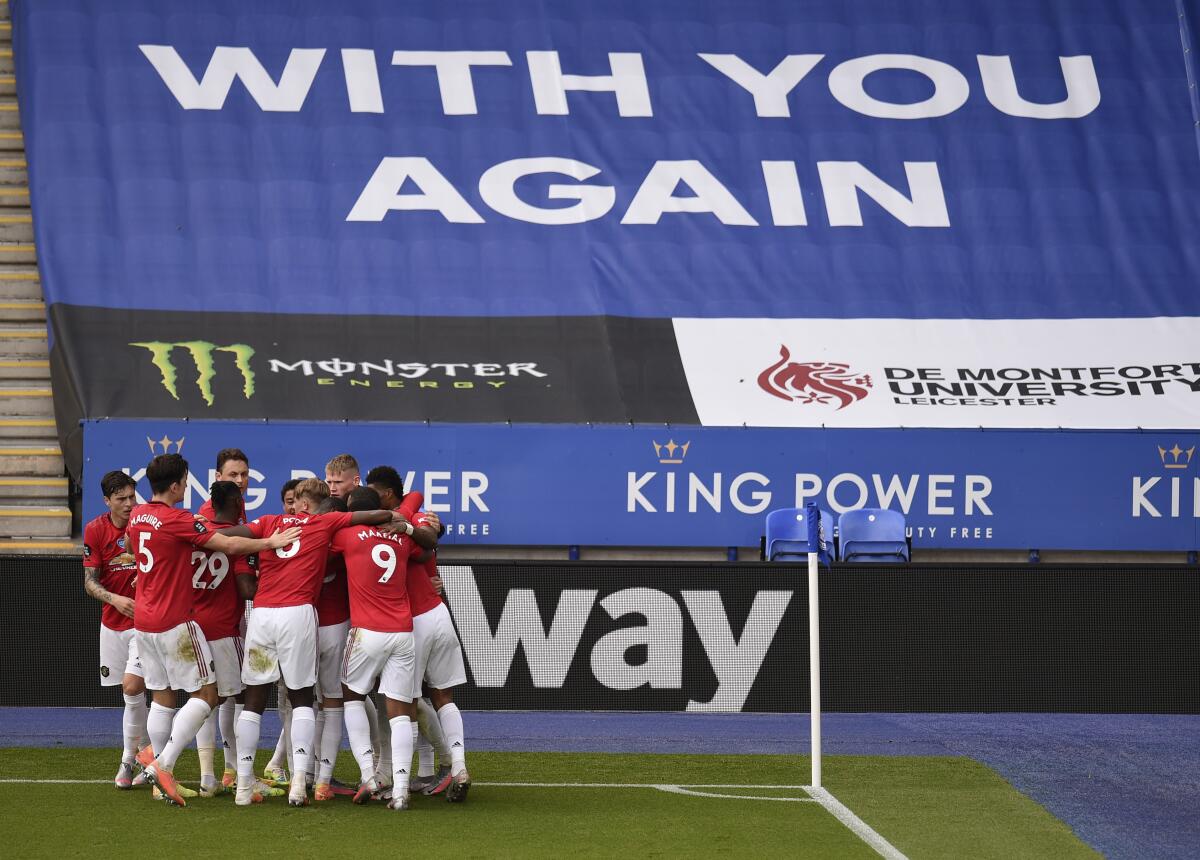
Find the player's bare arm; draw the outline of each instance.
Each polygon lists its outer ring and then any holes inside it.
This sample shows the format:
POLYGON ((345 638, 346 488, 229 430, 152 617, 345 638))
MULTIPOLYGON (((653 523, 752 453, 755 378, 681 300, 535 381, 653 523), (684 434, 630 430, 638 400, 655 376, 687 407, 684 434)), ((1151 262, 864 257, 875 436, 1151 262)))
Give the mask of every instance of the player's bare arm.
POLYGON ((132 598, 113 594, 100 583, 98 570, 90 568, 84 568, 84 591, 98 601, 111 605, 123 615, 133 619, 135 602, 132 598))
POLYGON ((406 518, 397 512, 393 512, 391 520, 384 530, 396 534, 409 535, 417 545, 427 550, 432 550, 437 546, 438 538, 438 528, 416 527, 406 518))
POLYGON ((204 546, 231 555, 248 555, 266 550, 272 550, 285 547, 299 539, 302 532, 298 526, 281 531, 276 531, 270 536, 262 539, 251 537, 250 529, 244 525, 222 530, 214 534, 204 546))
POLYGON ((352 513, 350 525, 383 525, 393 521, 393 515, 391 511, 381 510, 373 511, 357 511, 352 513))
POLYGON ((432 550, 437 546, 442 530, 441 520, 436 513, 428 511, 422 513, 423 524, 415 529, 412 540, 426 550, 432 550))
POLYGON ((239 598, 243 600, 253 600, 257 592, 258 581, 256 576, 244 575, 240 575, 236 577, 236 584, 239 598))

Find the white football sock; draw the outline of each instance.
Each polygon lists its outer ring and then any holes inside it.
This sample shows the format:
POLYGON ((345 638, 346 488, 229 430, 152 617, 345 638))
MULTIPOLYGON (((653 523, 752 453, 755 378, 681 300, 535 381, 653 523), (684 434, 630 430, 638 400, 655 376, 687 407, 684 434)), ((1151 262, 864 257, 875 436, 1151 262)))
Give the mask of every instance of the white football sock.
POLYGON ((419 731, 414 745, 418 761, 418 776, 425 777, 432 776, 435 772, 435 767, 434 750, 427 737, 423 731, 419 731))
POLYGON ((307 771, 308 777, 311 781, 316 781, 316 774, 320 761, 323 737, 323 728, 325 724, 325 708, 315 711, 315 726, 313 747, 311 754, 307 771))
MULTIPOLYGON (((139 749, 143 748, 151 743, 148 731, 143 729, 142 737, 139 742, 139 749)), ((144 717, 143 718, 143 726, 148 718, 150 708, 150 701, 147 700, 143 702, 144 717)))
POLYGON ((312 756, 315 731, 315 716, 312 707, 298 707, 294 706, 292 710, 292 718, 291 735, 293 750, 293 767, 292 776, 293 784, 297 780, 303 781, 307 772, 309 761, 312 756))
POLYGON ((190 698, 176 714, 172 723, 170 737, 163 751, 158 756, 159 761, 166 769, 171 770, 182 751, 192 742, 198 731, 208 718, 212 709, 202 698, 190 698))
MULTIPOLYGON (((421 734, 426 739, 429 745, 437 755, 437 761, 443 766, 448 766, 450 755, 442 728, 436 711, 428 700, 421 698, 417 699, 418 721, 421 734)), ((422 775, 426 775, 422 769, 422 775)), ((429 773, 433 773, 432 769, 429 773)))
POLYGON ((156 702, 152 702, 147 719, 147 730, 154 754, 159 755, 165 747, 170 736, 172 723, 175 713, 175 709, 160 705, 156 702))
POLYGON ((239 707, 232 697, 220 705, 218 719, 222 743, 223 761, 223 768, 227 771, 236 770, 236 722, 239 707))
POLYGON ((123 736, 123 745, 122 763, 133 763, 139 748, 139 744, 145 731, 147 714, 144 693, 134 696, 124 695, 124 706, 122 722, 123 736))
POLYGON ((277 710, 281 723, 281 731, 273 754, 268 764, 269 767, 291 766, 290 724, 291 708, 290 702, 287 697, 287 691, 281 679, 277 685, 277 693, 278 701, 277 710))
POLYGON ((236 740, 238 757, 237 768, 239 786, 250 787, 254 780, 254 761, 261 730, 261 714, 244 709, 236 722, 236 740))
POLYGON ((372 778, 375 768, 372 749, 370 726, 365 707, 362 701, 347 700, 344 705, 344 719, 351 751, 360 768, 360 780, 366 782, 372 778))
POLYGON ((389 721, 394 764, 392 772, 393 784, 393 798, 402 797, 408 792, 409 774, 413 751, 413 724, 408 716, 398 716, 389 721))
POLYGON ((202 784, 211 782, 214 775, 214 759, 216 740, 216 725, 218 715, 216 711, 211 711, 204 722, 196 733, 197 751, 200 765, 201 779, 202 784))
POLYGON ((324 720, 320 742, 320 765, 316 779, 317 783, 328 784, 331 779, 340 745, 343 721, 343 708, 327 708, 323 710, 324 720))
POLYGON ((455 703, 451 702, 438 709, 437 714, 450 751, 452 775, 456 775, 465 769, 464 725, 460 712, 455 703))
POLYGON ((373 760, 377 769, 379 763, 382 747, 378 716, 378 710, 371 694, 368 694, 362 701, 369 724, 371 741, 373 752, 373 760))
MULTIPOLYGON (((386 778, 391 774, 393 765, 392 746, 391 737, 392 733, 388 724, 380 721, 380 727, 378 760, 376 764, 376 773, 386 778)), ((385 709, 380 713, 386 713, 385 709)))

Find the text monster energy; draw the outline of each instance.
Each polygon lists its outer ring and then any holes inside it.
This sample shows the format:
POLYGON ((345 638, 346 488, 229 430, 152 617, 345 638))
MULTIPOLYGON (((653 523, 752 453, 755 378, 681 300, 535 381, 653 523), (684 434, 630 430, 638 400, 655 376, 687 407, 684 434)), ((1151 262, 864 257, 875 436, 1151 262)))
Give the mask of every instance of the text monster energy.
POLYGON ((214 399, 211 383, 215 375, 214 352, 231 353, 234 357, 235 365, 243 378, 243 396, 248 399, 254 394, 255 375, 249 361, 256 351, 246 344, 235 344, 220 346, 204 341, 188 341, 183 342, 136 342, 128 345, 144 348, 150 352, 153 365, 160 371, 163 386, 174 399, 179 400, 176 384, 177 372, 172 359, 172 352, 178 348, 188 350, 197 369, 197 385, 206 404, 212 407, 214 399))

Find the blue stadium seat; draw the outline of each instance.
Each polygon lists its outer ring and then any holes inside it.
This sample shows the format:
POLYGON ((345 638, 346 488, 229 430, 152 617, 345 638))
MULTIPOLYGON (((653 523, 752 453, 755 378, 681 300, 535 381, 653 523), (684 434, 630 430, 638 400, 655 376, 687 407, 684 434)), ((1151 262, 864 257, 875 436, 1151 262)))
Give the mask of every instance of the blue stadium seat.
POLYGON ((841 561, 859 561, 900 563, 910 561, 910 554, 906 536, 905 517, 900 513, 884 509, 872 508, 844 512, 839 519, 840 550, 839 557, 841 561))
MULTIPOLYGON (((806 514, 804 508, 787 508, 770 511, 767 515, 765 545, 765 560, 770 561, 803 560, 807 558, 808 552, 806 514)), ((826 542, 832 551, 835 532, 835 520, 832 515, 825 511, 821 511, 821 521, 824 526, 826 542)))
POLYGON ((791 559, 803 559, 807 557, 807 530, 805 512, 800 508, 776 509, 768 513, 766 525, 766 560, 771 561, 791 559))

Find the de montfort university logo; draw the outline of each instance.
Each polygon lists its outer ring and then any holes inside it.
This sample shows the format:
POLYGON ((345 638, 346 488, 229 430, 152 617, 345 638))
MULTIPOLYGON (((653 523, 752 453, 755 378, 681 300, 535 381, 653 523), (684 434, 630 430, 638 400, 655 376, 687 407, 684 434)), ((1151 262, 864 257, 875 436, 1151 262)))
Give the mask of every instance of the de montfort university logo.
POLYGON ((242 379, 244 397, 248 399, 253 396, 255 389, 255 375, 249 361, 255 353, 254 348, 244 344, 217 345, 210 342, 197 340, 177 342, 135 342, 128 345, 145 349, 149 352, 152 364, 159 370, 163 387, 176 400, 180 399, 177 387, 178 373, 172 357, 176 350, 185 350, 190 356, 197 370, 196 383, 206 404, 210 407, 214 404, 212 381, 216 376, 215 353, 228 353, 233 356, 234 364, 242 379))

